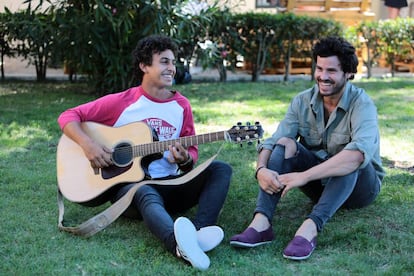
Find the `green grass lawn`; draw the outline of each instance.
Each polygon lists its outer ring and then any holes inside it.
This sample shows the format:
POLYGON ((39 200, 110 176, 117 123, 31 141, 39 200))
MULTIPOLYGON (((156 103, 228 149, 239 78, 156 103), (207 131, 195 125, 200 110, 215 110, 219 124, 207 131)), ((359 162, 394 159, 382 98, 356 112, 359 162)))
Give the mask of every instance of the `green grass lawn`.
MULTIPOLYGON (((414 81, 409 79, 377 80, 356 81, 359 86, 365 88, 378 107, 381 131, 382 157, 387 173, 379 196, 372 206, 359 210, 341 210, 332 218, 318 238, 318 247, 309 260, 301 262, 285 260, 281 253, 312 206, 307 198, 297 190, 291 191, 279 204, 273 221, 276 240, 269 245, 249 250, 237 250, 229 246, 229 237, 243 230, 251 220, 258 187, 253 175, 256 161, 255 145, 216 142, 200 146, 201 162, 223 147, 218 158, 231 164, 234 170, 231 188, 218 224, 225 229, 225 239, 221 245, 208 254, 212 264, 205 274, 216 275, 412 275, 414 271, 414 226, 412 219, 414 208, 414 186, 413 182, 414 148, 414 81)), ((29 82, 7 82, 0 84, 0 189, 2 197, 0 204, 1 215, 0 230, 0 275, 192 275, 200 273, 167 252, 161 243, 152 236, 142 222, 120 218, 103 231, 88 239, 61 232, 57 229, 56 178, 56 146, 61 133, 55 120, 63 110, 95 98, 84 84, 55 83, 37 84, 29 82)), ((293 95, 312 85, 308 80, 286 83, 197 83, 175 87, 192 101, 198 134, 228 129, 238 122, 260 122, 265 130, 264 136, 268 138, 282 118, 293 95)), ((76 225, 107 207, 86 208, 65 200, 67 224, 76 225)), ((183 214, 191 217, 195 209, 183 214)))

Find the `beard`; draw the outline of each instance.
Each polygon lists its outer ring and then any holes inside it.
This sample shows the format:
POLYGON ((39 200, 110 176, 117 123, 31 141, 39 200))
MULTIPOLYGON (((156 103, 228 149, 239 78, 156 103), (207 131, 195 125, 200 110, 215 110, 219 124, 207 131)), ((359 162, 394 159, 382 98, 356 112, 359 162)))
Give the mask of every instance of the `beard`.
POLYGON ((346 79, 342 78, 339 82, 335 82, 329 79, 327 80, 323 80, 319 78, 317 80, 317 84, 319 89, 319 93, 322 97, 338 95, 339 94, 343 91, 346 84, 346 79))

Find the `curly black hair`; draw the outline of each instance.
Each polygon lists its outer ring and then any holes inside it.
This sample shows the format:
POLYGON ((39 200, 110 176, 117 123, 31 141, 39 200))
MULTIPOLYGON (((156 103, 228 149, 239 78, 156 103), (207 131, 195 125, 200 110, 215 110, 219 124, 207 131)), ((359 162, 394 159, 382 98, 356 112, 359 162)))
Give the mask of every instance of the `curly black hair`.
POLYGON ((153 54, 158 54, 162 52, 167 50, 171 50, 174 54, 176 56, 178 52, 178 47, 176 43, 169 37, 164 35, 151 35, 138 41, 136 48, 132 51, 133 63, 133 73, 136 80, 141 84, 143 78, 144 72, 140 68, 140 63, 147 65, 151 65, 152 63, 153 54))
POLYGON ((353 73, 349 79, 353 79, 354 75, 353 74, 357 73, 358 59, 355 53, 355 47, 348 42, 344 39, 340 37, 335 37, 331 36, 331 37, 322 38, 314 45, 313 50, 313 59, 316 64, 317 56, 324 57, 337 56, 340 62, 342 70, 346 73, 353 73))

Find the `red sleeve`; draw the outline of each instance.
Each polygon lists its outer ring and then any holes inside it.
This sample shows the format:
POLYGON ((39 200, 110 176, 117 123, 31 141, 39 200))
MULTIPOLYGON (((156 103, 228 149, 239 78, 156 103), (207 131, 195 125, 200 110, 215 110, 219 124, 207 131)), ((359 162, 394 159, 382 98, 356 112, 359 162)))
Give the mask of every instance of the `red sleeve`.
POLYGON ((114 94, 110 94, 87 103, 69 109, 60 114, 58 121, 59 126, 63 130, 67 123, 74 121, 79 122, 91 121, 111 126, 113 126, 119 117, 123 110, 138 98, 139 94, 134 87, 123 92, 114 94))
MULTIPOLYGON (((184 110, 183 119, 184 117, 183 126, 180 135, 180 137, 190 136, 196 134, 195 131, 193 115, 192 110, 190 103, 187 98, 181 95, 180 100, 178 101, 181 106, 182 106, 184 110)), ((198 159, 198 147, 197 145, 193 145, 188 148, 188 153, 192 156, 194 163, 195 165, 198 159)))

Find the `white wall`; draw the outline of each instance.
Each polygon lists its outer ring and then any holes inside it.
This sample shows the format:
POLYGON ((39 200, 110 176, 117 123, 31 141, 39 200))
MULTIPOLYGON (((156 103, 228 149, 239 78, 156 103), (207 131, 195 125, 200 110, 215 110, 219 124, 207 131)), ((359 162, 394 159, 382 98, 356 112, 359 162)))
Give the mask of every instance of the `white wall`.
POLYGON ((404 17, 414 17, 414 0, 408 0, 408 7, 401 10, 401 16, 404 17))
MULTIPOLYGON (((235 11, 240 12, 245 12, 251 10, 256 10, 256 0, 223 0, 223 2, 227 2, 235 11)), ((377 20, 382 19, 388 19, 388 13, 383 0, 371 0, 371 9, 373 13, 375 13, 377 20)), ((409 7, 401 9, 401 17, 405 17, 409 16, 414 17, 414 0, 408 0, 409 4, 413 2, 411 14, 409 14, 409 7)), ((276 12, 276 9, 269 8, 267 9, 260 9, 256 11, 276 12)))
MULTIPOLYGON (((231 8, 238 12, 242 12, 254 10, 256 9, 256 0, 222 0, 228 3, 231 8)), ((383 0, 372 0, 372 10, 376 15, 376 19, 386 19, 388 16, 386 8, 383 0)), ((0 0, 0 12, 4 12, 4 6, 8 7, 10 10, 15 11, 19 9, 25 9, 28 5, 23 4, 24 0, 0 0)), ((401 16, 405 17, 409 16, 414 17, 414 0, 408 0, 409 4, 412 3, 412 10, 410 15, 409 7, 401 9, 401 16)), ((268 8, 270 9, 260 9, 257 11, 276 12, 276 9, 268 8)), ((34 5, 35 4, 39 3, 39 0, 33 0, 34 5)), ((213 1, 209 0, 207 1, 213 1)))
MULTIPOLYGON (((27 6, 27 4, 23 4, 24 0, 0 0, 0 12, 4 12, 4 7, 6 7, 12 11, 16 11, 20 9, 25 9, 27 6)), ((37 4, 39 0, 34 0, 33 3, 37 4)))
MULTIPOLYGON (((376 14, 376 18, 379 19, 387 19, 388 17, 387 7, 384 5, 384 1, 382 0, 373 0, 372 7, 372 11, 376 14)), ((414 17, 414 0, 407 0, 408 4, 408 7, 404 8, 402 8, 400 13, 401 17, 414 17)))

